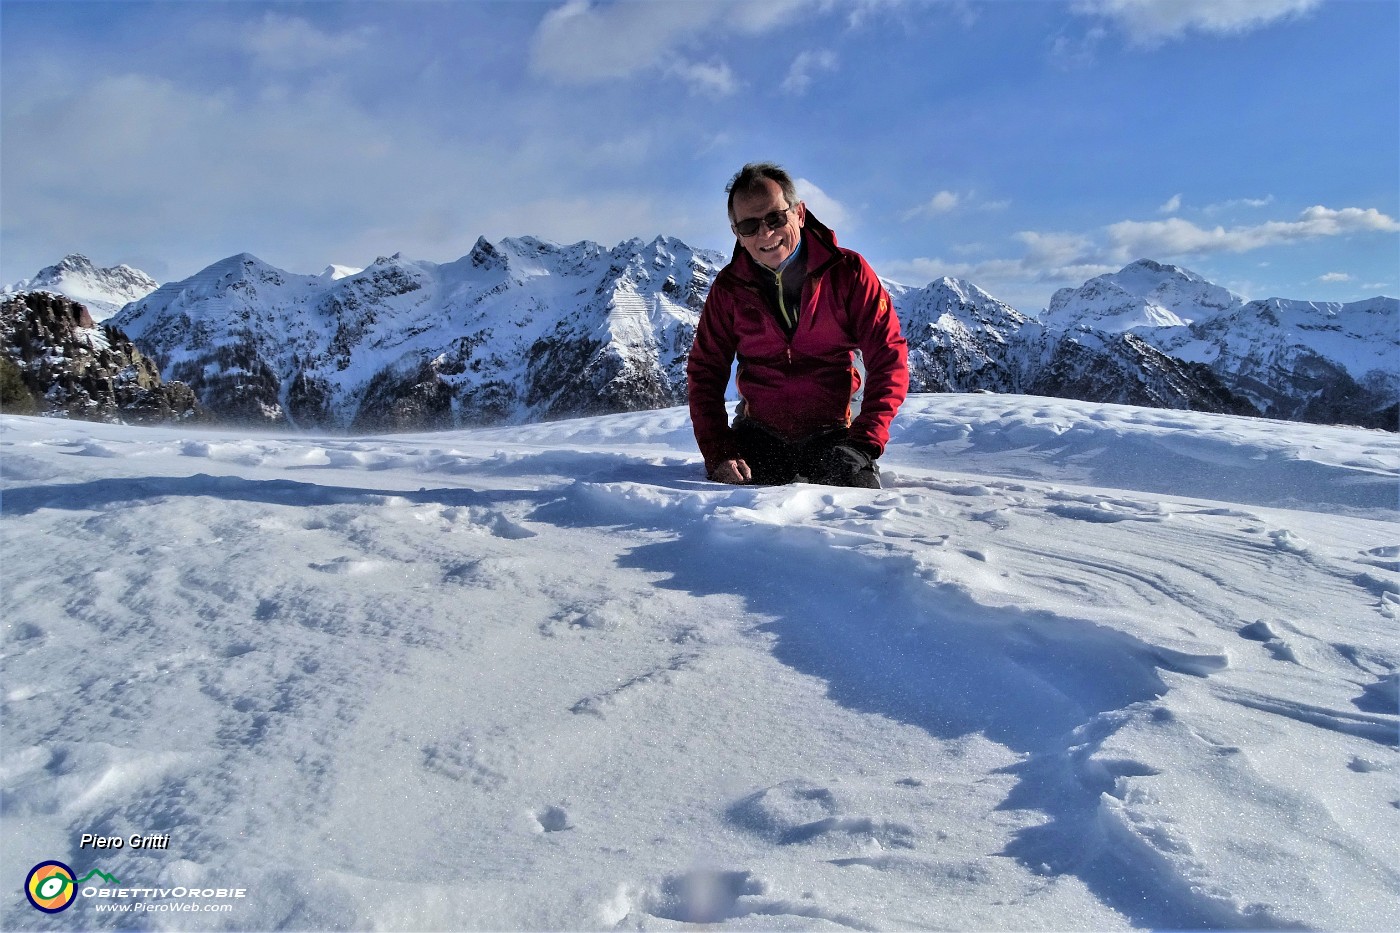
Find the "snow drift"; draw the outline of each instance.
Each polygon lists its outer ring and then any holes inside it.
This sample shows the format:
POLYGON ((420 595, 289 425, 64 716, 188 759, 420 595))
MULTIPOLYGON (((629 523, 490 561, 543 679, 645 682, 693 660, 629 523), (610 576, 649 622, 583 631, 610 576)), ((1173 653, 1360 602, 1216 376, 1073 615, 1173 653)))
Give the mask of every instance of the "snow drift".
POLYGON ((678 929, 697 922, 766 929, 1297 928, 1379 930, 1400 927, 1396 616, 1400 613, 1399 440, 1390 433, 1018 397, 915 396, 897 420, 881 490, 725 487, 704 481, 682 409, 397 438, 287 437, 0 418, 5 599, 3 825, 5 929, 678 929), (136 896, 146 912, 107 915, 96 892, 53 921, 25 903, 18 879, 44 858, 110 873, 126 888, 243 887, 227 913, 156 912, 169 897, 136 896), (169 833, 166 851, 79 849, 81 834, 169 833))

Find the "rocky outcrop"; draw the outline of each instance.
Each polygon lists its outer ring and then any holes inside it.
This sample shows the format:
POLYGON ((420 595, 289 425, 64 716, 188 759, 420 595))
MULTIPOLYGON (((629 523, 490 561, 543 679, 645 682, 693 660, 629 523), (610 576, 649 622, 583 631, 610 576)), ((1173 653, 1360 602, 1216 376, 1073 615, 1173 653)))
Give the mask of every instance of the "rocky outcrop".
POLYGON ((39 291, 13 295, 0 303, 0 350, 8 377, 5 404, 6 412, 46 414, 98 421, 143 424, 193 420, 201 414, 193 393, 184 383, 165 383, 154 360, 141 353, 120 330, 95 323, 85 306, 61 295, 39 291))
POLYGON ((1027 394, 1146 407, 1256 416, 1261 412, 1245 398, 1231 391, 1214 372, 1203 364, 1185 362, 1160 351, 1133 333, 1106 334, 1096 331, 1085 331, 1053 341, 1048 358, 1024 383, 1027 394))

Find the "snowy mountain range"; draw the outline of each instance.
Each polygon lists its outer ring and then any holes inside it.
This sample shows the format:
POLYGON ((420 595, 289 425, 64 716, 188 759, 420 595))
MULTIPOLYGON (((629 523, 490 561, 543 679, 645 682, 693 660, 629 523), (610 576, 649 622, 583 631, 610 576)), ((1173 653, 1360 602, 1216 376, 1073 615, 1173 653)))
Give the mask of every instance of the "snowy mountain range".
POLYGON ((230 257, 181 282, 168 284, 126 308, 113 322, 161 359, 168 377, 189 383, 212 410, 238 420, 357 430, 396 430, 529 421, 672 406, 685 400, 684 364, 699 309, 723 258, 671 239, 629 240, 610 250, 588 241, 564 247, 527 237, 493 244, 481 239, 467 256, 446 265, 385 256, 355 274, 333 266, 320 276, 289 274, 247 254, 230 257))
MULTIPOLYGON (((110 321, 161 362, 164 378, 187 382, 216 417, 248 422, 359 431, 410 430, 532 421, 678 405, 686 399, 684 360, 707 289, 727 257, 667 238, 629 240, 611 249, 587 241, 565 246, 526 237, 477 242, 467 257, 445 264, 382 256, 365 270, 333 265, 319 275, 294 275, 242 253, 134 300, 110 321)), ((918 288, 887 282, 909 343, 912 391, 991 391, 1389 428, 1400 422, 1400 301, 1382 297, 1346 304, 1244 299, 1182 267, 1144 260, 1057 294, 1039 318, 1026 315, 968 282, 947 277, 918 288)))
POLYGON ((32 278, 0 288, 0 299, 28 292, 45 291, 65 296, 84 305, 93 321, 100 322, 114 315, 126 305, 142 298, 156 290, 158 283, 146 273, 124 264, 106 268, 97 268, 87 257, 80 254, 70 254, 56 264, 43 269, 32 278))
POLYGON ((1169 408, 1249 414, 1322 423, 1346 423, 1394 430, 1400 422, 1400 301, 1385 296, 1346 304, 1271 299, 1251 302, 1178 266, 1140 259, 1118 272, 1099 276, 1076 288, 1059 289, 1038 319, 1031 319, 966 282, 945 278, 920 289, 890 288, 910 345, 911 372, 915 391, 997 391, 1169 408))

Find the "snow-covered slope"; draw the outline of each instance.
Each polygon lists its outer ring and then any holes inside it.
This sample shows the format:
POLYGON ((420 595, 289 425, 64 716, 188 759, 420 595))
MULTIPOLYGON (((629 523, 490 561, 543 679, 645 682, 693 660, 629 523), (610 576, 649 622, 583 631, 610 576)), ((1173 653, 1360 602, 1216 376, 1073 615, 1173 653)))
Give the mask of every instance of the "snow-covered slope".
POLYGON ((702 922, 728 929, 1400 929, 1400 814, 1396 620, 1400 613, 1399 439, 1392 433, 1010 396, 914 396, 896 422, 882 490, 727 487, 705 482, 683 408, 478 431, 358 438, 178 431, 0 417, 5 629, 0 841, 11 883, 0 888, 4 929, 679 929, 702 922), (91 876, 68 915, 50 919, 26 904, 18 879, 48 858, 91 876), (168 849, 79 849, 81 834, 169 834, 168 849))
POLYGON ((912 391, 1020 391, 1029 366, 1027 346, 1034 343, 1039 330, 1029 318, 969 282, 946 276, 920 289, 886 283, 900 318, 902 332, 908 342, 912 391), (1028 336, 1028 329, 1038 332, 1028 336))
POLYGON ((1385 296, 1345 304, 1276 299, 1247 302, 1184 268, 1142 260, 1112 274, 1098 277, 1078 288, 1058 290, 1042 319, 1049 327, 1068 333, 1083 329, 1109 334, 1128 332, 1178 360, 1206 365, 1230 391, 1249 402, 1261 413, 1280 418, 1324 422, 1342 422, 1394 429, 1400 425, 1400 301, 1385 296))
MULTIPOLYGON (((674 405, 685 397, 684 359, 705 294, 724 257, 665 238, 627 241, 610 250, 590 242, 562 246, 528 237, 477 243, 471 254, 447 265, 384 256, 363 271, 332 265, 318 276, 288 274, 246 254, 223 260, 185 281, 169 284, 125 309, 115 322, 162 363, 164 376, 190 384, 215 416, 257 423, 362 430, 408 430, 525 421, 674 405)), ((1400 406, 1400 303, 1390 297, 1343 305, 1273 300, 1250 303, 1182 267, 1144 260, 1061 292, 1035 321, 968 282, 944 277, 921 288, 888 283, 910 345, 911 381, 916 391, 1030 392, 1068 398, 1395 428, 1400 406)))
POLYGON ((107 268, 96 268, 86 256, 71 253, 55 265, 44 268, 31 279, 21 281, 0 290, 0 298, 30 291, 47 291, 65 296, 85 305, 94 321, 100 322, 114 315, 127 304, 145 297, 157 288, 157 283, 145 273, 124 264, 107 268))
POLYGON ((517 421, 673 405, 684 396, 684 361, 699 308, 722 258, 669 239, 627 241, 610 250, 589 241, 563 247, 528 237, 478 243, 470 254, 448 265, 385 256, 353 275, 293 276, 246 254, 223 261, 182 282, 170 283, 121 314, 119 325, 164 362, 165 372, 192 385, 210 409, 247 420, 358 429, 416 428, 517 421))
POLYGON ((1053 296, 1041 319, 1060 331, 1081 327, 1115 333, 1140 328, 1179 327, 1236 310, 1244 303, 1240 297, 1190 271, 1180 267, 1144 259, 1130 264, 1118 272, 1095 277, 1079 287, 1059 289, 1053 296))
POLYGON ((1254 413, 1248 404, 1235 397, 1207 367, 1173 358, 1141 338, 1139 332, 1098 329, 1085 322, 1095 318, 1087 311, 1075 314, 1073 326, 1062 328, 1030 319, 970 283, 946 277, 919 290, 891 284, 891 291, 909 347, 911 389, 915 391, 963 391, 1022 392, 1093 401, 1229 413, 1254 413))

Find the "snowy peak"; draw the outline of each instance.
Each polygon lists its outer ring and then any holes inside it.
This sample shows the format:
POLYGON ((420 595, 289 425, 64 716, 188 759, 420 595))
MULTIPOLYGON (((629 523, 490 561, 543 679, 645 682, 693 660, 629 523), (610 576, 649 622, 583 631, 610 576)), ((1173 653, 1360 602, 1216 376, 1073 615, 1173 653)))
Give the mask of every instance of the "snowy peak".
POLYGON ((1114 333, 1144 328, 1179 327, 1217 315, 1230 313, 1243 305, 1243 299, 1231 292, 1182 267, 1143 259, 1130 264, 1118 272, 1099 276, 1076 288, 1059 289, 1053 296, 1044 316, 1045 323, 1064 329, 1087 327, 1114 333))
POLYGON ((970 336, 975 335, 1000 343, 1032 321, 1025 315, 971 283, 958 278, 944 277, 920 289, 900 289, 892 294, 906 339, 922 340, 933 334, 970 336))
POLYGON ((112 316, 128 303, 141 299, 156 290, 158 284, 147 274, 124 264, 106 268, 97 268, 86 256, 74 253, 64 257, 59 263, 44 268, 34 277, 5 288, 2 294, 9 295, 29 291, 47 291, 65 296, 86 306, 94 321, 101 321, 112 316))
POLYGON ((684 400, 684 363, 698 313, 723 257, 663 238, 627 241, 610 250, 588 240, 565 246, 527 236, 490 242, 482 237, 468 255, 448 264, 412 260, 396 252, 353 274, 300 276, 274 268, 248 253, 229 257, 126 308, 119 323, 163 362, 171 377, 187 380, 215 413, 248 421, 385 430, 533 420, 673 405, 684 400))
POLYGON ((1383 296, 1350 303, 1315 302, 1274 298, 1246 303, 1230 314, 1218 316, 1192 328, 1193 336, 1218 346, 1228 364, 1243 371, 1271 368, 1292 372, 1300 370, 1302 358, 1322 358, 1341 367, 1354 379, 1363 379, 1372 373, 1393 382, 1400 371, 1400 301, 1383 296))

